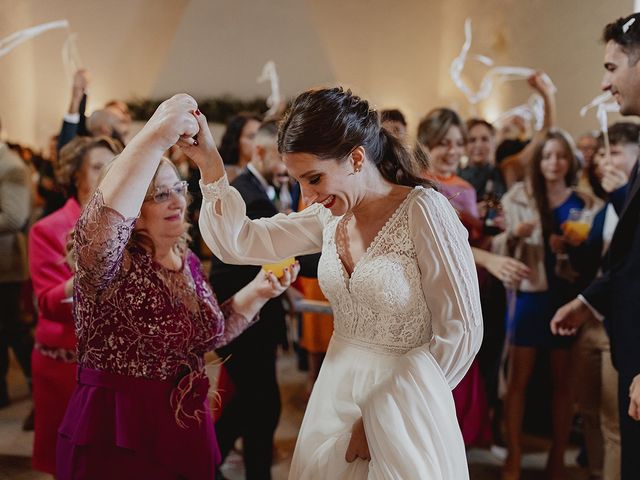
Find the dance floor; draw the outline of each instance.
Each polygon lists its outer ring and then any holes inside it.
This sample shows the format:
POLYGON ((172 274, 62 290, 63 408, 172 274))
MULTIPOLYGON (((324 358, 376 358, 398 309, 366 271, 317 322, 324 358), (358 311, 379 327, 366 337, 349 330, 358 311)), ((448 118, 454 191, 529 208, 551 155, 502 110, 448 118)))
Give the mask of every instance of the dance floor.
MULTIPOLYGON (((13 361, 9 378, 9 386, 13 403, 7 408, 0 410, 0 480, 51 480, 51 476, 33 471, 30 466, 30 458, 33 433, 21 431, 23 419, 28 415, 31 406, 25 382, 13 361)), ((274 480, 286 480, 298 428, 302 419, 305 405, 304 397, 305 375, 296 369, 295 356, 286 352, 279 358, 279 377, 283 399, 283 413, 276 435, 276 457, 272 471, 274 480)), ((500 450, 473 449, 468 452, 472 480, 494 480, 500 478, 500 450)), ((526 446, 530 452, 524 458, 522 480, 545 480, 543 468, 546 458, 544 450, 549 445, 544 439, 526 438, 526 446)), ((232 453, 223 467, 223 474, 229 480, 244 480, 241 456, 232 453)), ((567 463, 572 466, 569 470, 568 480, 586 480, 588 476, 584 471, 575 467, 576 450, 572 449, 567 454, 567 463)))

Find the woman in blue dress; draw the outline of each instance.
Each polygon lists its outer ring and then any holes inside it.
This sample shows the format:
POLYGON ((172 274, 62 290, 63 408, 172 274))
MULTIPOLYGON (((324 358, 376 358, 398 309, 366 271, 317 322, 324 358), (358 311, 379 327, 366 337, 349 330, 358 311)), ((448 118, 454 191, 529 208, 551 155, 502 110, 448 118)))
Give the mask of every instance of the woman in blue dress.
POLYGON ((494 240, 494 246, 522 261, 531 269, 531 275, 517 285, 515 296, 508 313, 509 355, 509 369, 505 402, 505 423, 508 454, 503 473, 503 479, 520 479, 521 437, 526 390, 539 351, 549 350, 553 388, 552 410, 553 440, 547 463, 547 478, 555 479, 565 478, 564 456, 571 420, 568 341, 563 337, 553 337, 549 327, 549 321, 557 309, 580 292, 585 280, 580 271, 584 239, 565 228, 572 209, 594 212, 599 205, 596 198, 573 189, 578 164, 572 140, 565 132, 552 130, 543 136, 531 160, 529 173, 525 181, 517 184, 503 197, 506 231, 494 240))

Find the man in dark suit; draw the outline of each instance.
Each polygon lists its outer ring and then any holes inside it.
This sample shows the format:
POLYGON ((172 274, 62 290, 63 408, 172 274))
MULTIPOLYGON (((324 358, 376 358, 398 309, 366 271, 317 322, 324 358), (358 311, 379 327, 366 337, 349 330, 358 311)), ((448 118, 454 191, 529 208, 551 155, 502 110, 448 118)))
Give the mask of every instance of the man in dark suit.
MULTIPOLYGON (((238 437, 242 437, 246 479, 270 479, 273 448, 273 437, 279 418, 281 404, 275 369, 277 345, 286 341, 285 324, 285 311, 281 297, 268 302, 260 312, 261 320, 251 327, 229 345, 216 351, 222 359, 227 358, 224 366, 235 388, 235 394, 224 407, 216 424, 216 431, 223 460, 238 437)), ((277 190, 281 180, 286 180, 286 169, 277 150, 277 127, 274 122, 267 122, 261 126, 255 137, 253 156, 245 171, 230 184, 237 189, 246 203, 247 216, 252 219, 274 216, 278 213, 277 190)), ((231 297, 255 277, 261 267, 228 265, 213 257, 210 280, 220 303, 231 297)))
MULTIPOLYGON (((640 456, 637 449, 640 443, 640 179, 637 162, 630 178, 626 201, 610 245, 602 276, 595 280, 580 296, 558 310, 551 322, 551 329, 555 334, 572 335, 586 322, 595 318, 604 320, 610 335, 612 359, 619 374, 619 395, 621 446, 621 471, 623 480, 636 479, 640 477, 640 456)), ((620 106, 620 112, 624 115, 640 115, 640 13, 621 18, 605 27, 603 39, 606 43, 604 63, 606 71, 602 84, 603 90, 611 92, 620 106)))

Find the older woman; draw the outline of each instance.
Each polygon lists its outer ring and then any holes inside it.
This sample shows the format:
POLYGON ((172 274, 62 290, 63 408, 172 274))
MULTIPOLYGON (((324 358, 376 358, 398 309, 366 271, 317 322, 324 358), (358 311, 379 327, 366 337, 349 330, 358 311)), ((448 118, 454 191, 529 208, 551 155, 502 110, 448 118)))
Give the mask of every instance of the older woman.
POLYGON ((281 282, 271 273, 260 272, 253 281, 222 305, 218 305, 197 258, 186 246, 186 186, 171 162, 160 158, 163 152, 176 143, 188 144, 199 130, 193 112, 197 107, 190 97, 181 95, 164 102, 145 126, 111 165, 76 225, 74 243, 77 271, 74 286, 74 312, 78 342, 78 383, 59 431, 57 455, 57 479, 75 479, 152 478, 156 480, 212 478, 220 457, 210 414, 208 395, 209 383, 204 370, 204 353, 229 342, 254 322, 261 307, 268 299, 281 294, 298 274, 297 265, 285 272, 281 282))
POLYGON ((62 149, 57 173, 58 182, 69 197, 63 207, 34 224, 29 233, 29 257, 30 271, 38 306, 38 319, 35 336, 36 341, 32 356, 33 394, 34 406, 38 413, 35 419, 35 430, 33 454, 33 465, 35 469, 54 474, 57 430, 61 422, 75 385, 76 371, 76 342, 71 305, 67 298, 71 296, 74 274, 65 260, 68 237, 97 183, 100 171, 121 149, 108 137, 78 137, 62 149))

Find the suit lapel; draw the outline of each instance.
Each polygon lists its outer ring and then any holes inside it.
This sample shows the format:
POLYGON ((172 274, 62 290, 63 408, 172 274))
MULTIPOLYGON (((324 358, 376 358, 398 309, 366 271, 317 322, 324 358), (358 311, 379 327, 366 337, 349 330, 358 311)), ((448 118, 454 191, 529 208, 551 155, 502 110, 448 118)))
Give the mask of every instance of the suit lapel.
POLYGON ((627 206, 631 203, 638 192, 640 188, 640 181, 638 173, 639 165, 638 160, 632 171, 630 178, 631 184, 631 189, 627 198, 627 206))
POLYGON ((271 202, 266 191, 264 187, 258 178, 248 169, 246 169, 245 172, 250 180, 253 186, 264 195, 265 199, 271 202))
POLYGON ((640 200, 640 184, 638 172, 638 162, 636 164, 630 178, 634 180, 630 186, 630 190, 625 201, 625 206, 621 214, 613 236, 609 250, 611 255, 611 264, 614 265, 620 260, 618 256, 627 252, 627 248, 623 247, 624 243, 631 240, 634 231, 636 227, 638 211, 638 203, 640 200))
POLYGON ((246 177, 248 182, 254 190, 254 194, 260 198, 260 202, 265 206, 261 208, 265 208, 270 211, 268 216, 272 216, 279 213, 273 202, 269 198, 262 183, 259 180, 248 168, 243 173, 246 177))

